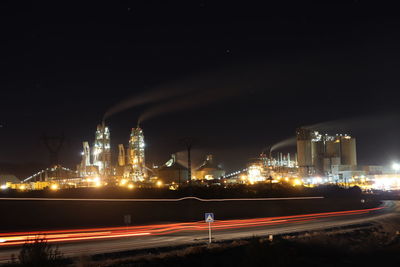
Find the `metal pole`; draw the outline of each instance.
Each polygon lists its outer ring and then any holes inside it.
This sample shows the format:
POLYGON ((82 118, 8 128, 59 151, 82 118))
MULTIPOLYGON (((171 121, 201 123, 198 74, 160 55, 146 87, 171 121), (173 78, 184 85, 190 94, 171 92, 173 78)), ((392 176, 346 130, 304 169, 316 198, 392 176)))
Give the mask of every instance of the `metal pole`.
POLYGON ((208 225, 209 223, 209 243, 213 242, 212 241, 211 234, 211 224, 209 221, 208 225))

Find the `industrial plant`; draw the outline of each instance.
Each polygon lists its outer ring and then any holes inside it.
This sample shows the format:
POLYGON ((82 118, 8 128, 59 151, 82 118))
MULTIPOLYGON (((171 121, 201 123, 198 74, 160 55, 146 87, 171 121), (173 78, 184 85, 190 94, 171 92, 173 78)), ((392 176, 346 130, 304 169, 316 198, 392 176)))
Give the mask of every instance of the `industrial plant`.
POLYGON ((248 160, 248 164, 235 171, 228 173, 216 162, 212 154, 205 155, 205 161, 196 167, 193 167, 189 157, 187 163, 178 162, 176 154, 172 154, 169 160, 161 165, 147 166, 145 158, 146 151, 144 133, 142 128, 138 125, 132 129, 126 143, 118 145, 114 151, 118 151, 117 158, 113 161, 112 157, 111 136, 110 130, 104 121, 96 127, 93 142, 83 141, 82 145, 81 160, 76 169, 72 170, 58 165, 39 171, 19 183, 12 181, 6 181, 1 184, 1 189, 36 190, 48 188, 56 190, 62 188, 117 186, 125 187, 131 189, 138 187, 165 187, 174 190, 184 185, 213 185, 228 186, 232 184, 282 183, 294 186, 314 186, 322 184, 336 184, 348 187, 357 185, 365 190, 391 190, 400 189, 400 177, 396 174, 400 168, 390 168, 382 166, 361 166, 357 164, 356 139, 348 134, 338 134, 332 135, 303 127, 296 130, 296 152, 289 153, 265 151, 255 158, 248 160))

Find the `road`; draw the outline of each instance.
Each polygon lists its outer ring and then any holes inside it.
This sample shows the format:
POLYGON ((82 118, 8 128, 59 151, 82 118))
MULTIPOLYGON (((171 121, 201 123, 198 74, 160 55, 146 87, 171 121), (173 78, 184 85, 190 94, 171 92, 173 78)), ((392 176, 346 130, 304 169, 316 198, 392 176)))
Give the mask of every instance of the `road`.
MULTIPOLYGON (((20 248, 26 241, 41 235, 45 235, 48 242, 58 244, 61 251, 64 255, 70 257, 84 255, 90 255, 130 250, 181 245, 188 244, 204 243, 208 241, 208 224, 203 221, 197 222, 158 224, 139 226, 81 229, 34 232, 0 233, 0 263, 8 262, 12 254, 18 255, 20 248)), ((359 224, 378 221, 399 215, 399 206, 397 202, 391 201, 386 201, 379 207, 371 209, 319 213, 287 216, 247 219, 227 220, 216 220, 212 225, 213 240, 221 241, 256 236, 263 236, 314 230, 319 230, 342 226, 359 224)))

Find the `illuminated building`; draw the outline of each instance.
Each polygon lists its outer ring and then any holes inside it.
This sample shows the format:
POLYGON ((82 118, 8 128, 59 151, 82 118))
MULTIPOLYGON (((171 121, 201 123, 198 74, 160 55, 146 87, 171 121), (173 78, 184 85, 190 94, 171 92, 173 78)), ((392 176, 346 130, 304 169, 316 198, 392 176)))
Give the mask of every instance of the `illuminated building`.
POLYGON ((212 155, 207 155, 206 159, 202 165, 196 170, 195 174, 195 178, 198 180, 209 180, 218 179, 224 176, 225 175, 225 171, 220 167, 216 164, 214 163, 212 155))
POLYGON ((266 181, 266 177, 263 173, 263 168, 261 164, 253 164, 249 166, 247 172, 247 179, 250 184, 254 184, 254 183, 266 181))
POLYGON ((357 164, 356 153, 356 139, 348 135, 337 134, 335 137, 327 134, 320 134, 319 132, 304 128, 300 128, 296 130, 297 142, 297 158, 299 170, 299 174, 303 177, 306 177, 320 175, 326 176, 335 174, 335 170, 339 169, 343 170, 346 169, 350 171, 356 169, 357 164))
POLYGON ((92 168, 95 167, 91 165, 90 149, 89 144, 87 141, 83 142, 83 150, 81 153, 82 156, 81 163, 78 167, 77 169, 80 176, 83 177, 90 175, 93 171, 94 172, 97 174, 98 172, 97 168, 92 168))
POLYGON ((118 165, 121 166, 121 167, 126 165, 126 158, 125 149, 123 145, 124 144, 119 144, 118 147, 119 152, 118 155, 118 165))
POLYGON ((147 176, 147 170, 145 164, 145 145, 143 132, 141 128, 137 127, 138 128, 133 128, 130 136, 129 145, 129 163, 132 167, 131 172, 131 176, 134 182, 144 181, 147 176))
POLYGON ((107 126, 103 123, 98 125, 95 135, 95 140, 93 149, 92 154, 93 152, 93 165, 98 167, 99 174, 105 177, 110 173, 111 165, 110 139, 110 132, 107 126))
POLYGON ((272 156, 272 154, 268 157, 266 154, 262 153, 259 158, 262 163, 264 167, 269 167, 276 168, 280 167, 293 168, 297 168, 297 154, 293 157, 292 158, 290 153, 285 154, 281 153, 278 153, 276 158, 272 156))
POLYGON ((159 168, 158 167, 157 174, 158 178, 165 184, 171 184, 173 183, 180 184, 188 182, 188 170, 189 169, 177 162, 176 155, 172 153, 171 158, 171 159, 167 161, 164 165, 159 168))

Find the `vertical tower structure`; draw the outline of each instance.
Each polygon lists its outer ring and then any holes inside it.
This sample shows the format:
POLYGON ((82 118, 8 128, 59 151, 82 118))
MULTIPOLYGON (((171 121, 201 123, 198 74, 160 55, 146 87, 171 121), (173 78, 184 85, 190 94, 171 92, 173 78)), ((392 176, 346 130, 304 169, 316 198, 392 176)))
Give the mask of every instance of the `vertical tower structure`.
POLYGON ((356 139, 350 136, 346 135, 340 137, 340 145, 341 143, 340 149, 341 155, 340 153, 341 159, 341 164, 344 165, 356 166, 357 164, 356 149, 356 139))
POLYGON ((343 136, 342 134, 333 136, 327 134, 323 135, 316 131, 304 128, 300 128, 296 130, 297 140, 297 159, 299 168, 299 172, 302 176, 319 175, 324 175, 332 172, 332 166, 336 165, 347 166, 347 168, 352 168, 357 165, 356 148, 356 139, 346 134, 343 136))
POLYGON ((126 162, 125 149, 123 144, 119 144, 118 146, 119 150, 118 157, 118 165, 121 166, 125 166, 126 162))
POLYGON ((137 182, 144 181, 147 176, 147 172, 145 164, 145 145, 143 131, 140 127, 132 128, 129 143, 129 162, 132 166, 132 175, 133 181, 137 182))
POLYGON ((95 135, 95 140, 93 150, 93 165, 98 166, 99 174, 103 176, 103 177, 107 176, 110 172, 111 164, 110 138, 110 132, 108 127, 103 123, 98 125, 95 135))
POLYGON ((302 176, 306 176, 310 175, 313 171, 313 164, 312 141, 311 143, 312 138, 312 134, 310 130, 304 128, 300 128, 296 130, 297 144, 297 159, 299 168, 299 172, 302 176))

